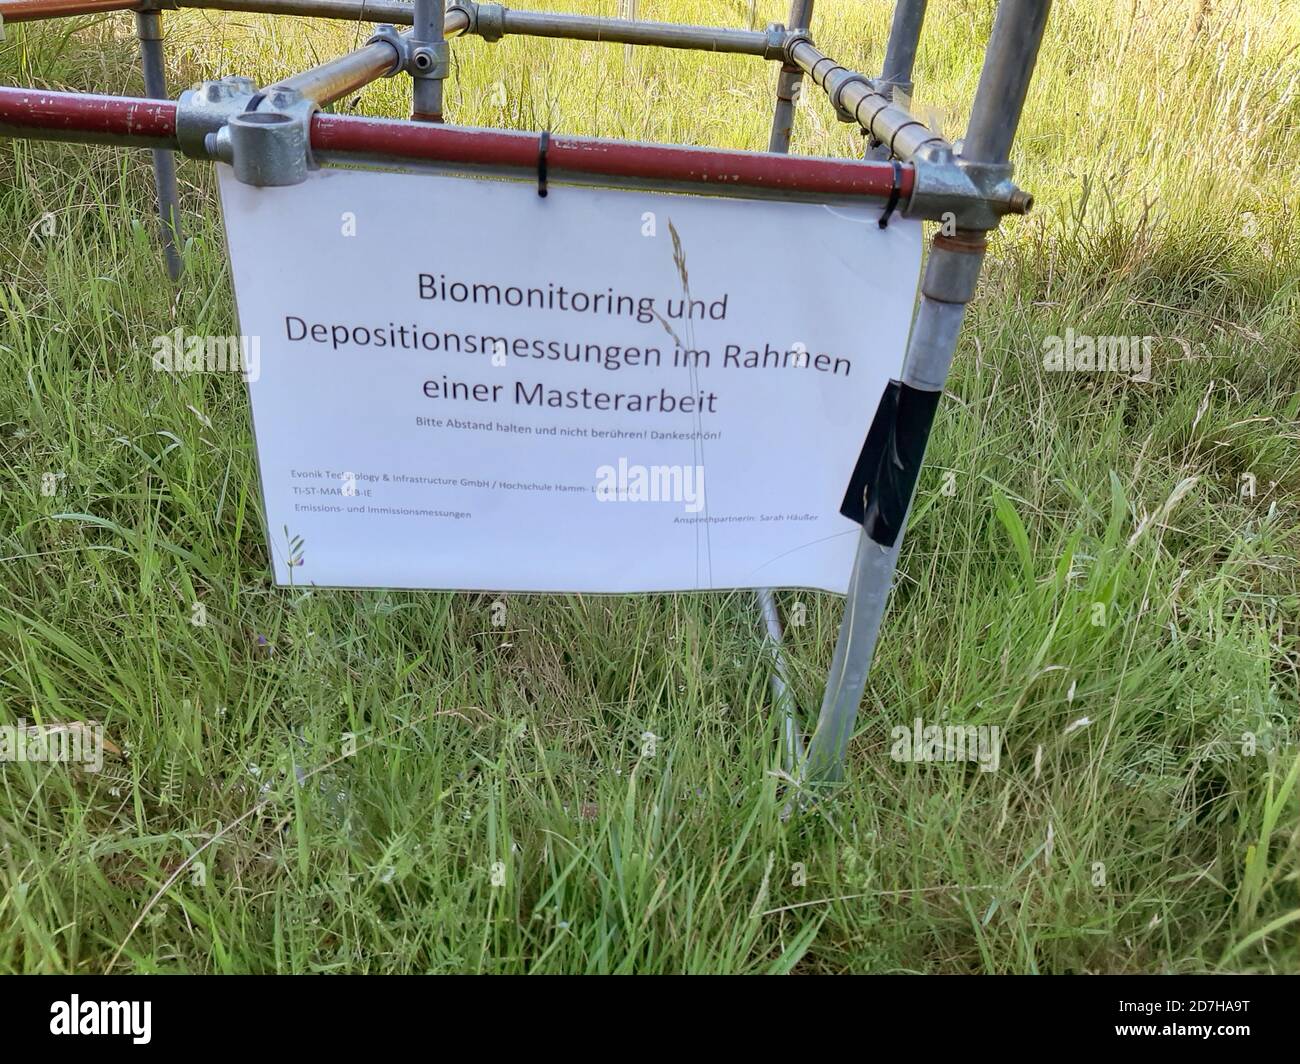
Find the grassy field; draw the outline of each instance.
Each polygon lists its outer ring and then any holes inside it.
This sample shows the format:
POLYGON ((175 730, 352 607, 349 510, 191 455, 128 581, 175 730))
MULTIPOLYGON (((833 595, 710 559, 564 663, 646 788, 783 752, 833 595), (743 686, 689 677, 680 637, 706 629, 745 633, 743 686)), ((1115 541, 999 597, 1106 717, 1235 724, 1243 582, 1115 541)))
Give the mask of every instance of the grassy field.
MULTIPOLYGON (((156 247, 148 153, 0 141, 0 723, 100 720, 115 747, 98 776, 64 765, 0 765, 0 970, 223 972, 1279 972, 1300 970, 1300 260, 1294 240, 1300 158, 1300 9, 1263 0, 1057 0, 1014 159, 1038 207, 998 237, 941 406, 844 787, 790 817, 752 595, 508 598, 505 628, 491 626, 491 596, 274 589, 270 584, 244 388, 233 376, 168 377, 151 369, 151 339, 169 331, 237 333, 211 168, 182 161, 188 279, 170 288, 156 247), (1004 727, 1000 769, 892 761, 889 729, 916 719, 1004 727), (1152 379, 1043 370, 1043 339, 1065 332, 1154 337, 1152 379)), ((455 42, 446 106, 451 121, 751 148, 765 147, 775 69, 751 59, 513 39, 455 42)), ((268 82, 364 40, 369 27, 194 12, 165 14, 171 89, 236 71, 268 82)), ((0 83, 141 93, 130 15, 6 28, 0 83)), ((959 137, 994 10, 993 0, 934 2, 917 68, 917 106, 959 137)), ((816 707, 842 606, 834 597, 781 592, 782 610, 807 614, 787 635, 801 704, 816 707)), ((820 4, 818 42, 848 66, 878 70, 891 6, 882 0, 820 4)), ((851 158, 862 142, 810 93, 797 116, 795 151, 851 158)), ((745 25, 750 4, 643 0, 642 17, 745 25)), ((338 106, 365 114, 404 115, 410 88, 393 78, 338 106)), ((529 5, 614 13, 615 0, 529 5)), ((784 3, 762 0, 759 19, 784 19, 784 3)))

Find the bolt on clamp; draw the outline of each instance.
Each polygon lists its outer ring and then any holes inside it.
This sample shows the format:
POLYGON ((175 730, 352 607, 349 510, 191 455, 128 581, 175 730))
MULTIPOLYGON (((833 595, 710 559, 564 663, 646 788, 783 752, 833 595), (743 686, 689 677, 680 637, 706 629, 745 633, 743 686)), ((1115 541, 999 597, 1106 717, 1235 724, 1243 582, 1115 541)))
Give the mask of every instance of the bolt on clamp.
POLYGON ((403 71, 415 78, 445 79, 450 73, 450 45, 445 40, 426 42, 413 39, 413 31, 399 32, 393 24, 380 24, 366 43, 387 43, 396 51, 395 65, 384 77, 391 77, 403 71))
POLYGON ((412 78, 445 79, 450 75, 450 51, 448 42, 444 41, 412 43, 408 51, 408 59, 405 69, 412 78))
POLYGON ((764 30, 766 39, 763 58, 769 60, 785 60, 789 50, 793 45, 793 40, 800 39, 810 40, 806 30, 787 31, 783 24, 774 22, 767 25, 764 30))

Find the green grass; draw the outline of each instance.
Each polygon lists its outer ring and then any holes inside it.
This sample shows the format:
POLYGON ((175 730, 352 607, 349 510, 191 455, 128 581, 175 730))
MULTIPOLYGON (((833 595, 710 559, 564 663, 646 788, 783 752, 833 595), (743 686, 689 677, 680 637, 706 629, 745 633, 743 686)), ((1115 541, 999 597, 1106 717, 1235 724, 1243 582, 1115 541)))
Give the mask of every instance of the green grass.
MULTIPOLYGON (((244 392, 236 379, 153 373, 149 342, 178 325, 196 334, 237 333, 210 167, 182 162, 188 279, 173 291, 156 249, 147 152, 0 141, 0 722, 98 720, 124 752, 96 776, 66 766, 0 765, 0 971, 949 972, 1300 970, 1300 397, 1300 261, 1294 240, 1300 141, 1300 12, 1265 0, 1213 4, 1197 29, 1184 2, 1080 0, 1056 3, 1014 158, 1038 208, 996 239, 936 426, 844 787, 791 817, 751 596, 509 597, 505 628, 491 626, 491 596, 271 588, 244 392), (1001 769, 894 763, 888 729, 917 717, 1005 727, 1001 769), (1153 380, 1043 372, 1042 339, 1071 327, 1079 334, 1155 336, 1153 380), (64 473, 52 498, 40 493, 48 472, 64 473)), ((776 72, 752 59, 513 39, 455 42, 446 109, 454 122, 763 148, 776 72)), ((165 14, 172 88, 237 71, 268 82, 365 39, 369 27, 190 12, 165 14)), ((6 28, 0 82, 140 93, 130 15, 6 28)), ((933 3, 917 71, 918 99, 956 137, 974 92, 992 1, 933 3)), ((803 706, 816 707, 842 605, 833 597, 781 592, 783 611, 808 615, 788 636, 794 684, 803 706)), ((842 0, 818 13, 818 42, 848 66, 878 70, 890 7, 881 0, 842 0)), ((861 142, 810 91, 798 115, 795 151, 853 157, 861 142)), ((642 17, 745 24, 749 5, 644 0, 642 17)), ((409 86, 392 78, 339 105, 369 114, 404 114, 409 86)), ((615 0, 544 6, 613 13, 615 0)), ((784 4, 763 0, 759 18, 782 19, 784 4)))

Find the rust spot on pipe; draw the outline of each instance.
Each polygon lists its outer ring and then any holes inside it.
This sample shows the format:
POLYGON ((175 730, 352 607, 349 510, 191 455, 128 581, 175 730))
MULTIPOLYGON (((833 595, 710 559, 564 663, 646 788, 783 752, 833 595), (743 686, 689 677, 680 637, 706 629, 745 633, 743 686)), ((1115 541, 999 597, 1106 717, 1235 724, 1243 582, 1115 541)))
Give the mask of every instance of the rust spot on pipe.
POLYGON ((987 248, 987 242, 985 234, 980 231, 965 231, 959 230, 955 235, 950 237, 938 233, 933 239, 933 248, 968 254, 983 254, 987 248))

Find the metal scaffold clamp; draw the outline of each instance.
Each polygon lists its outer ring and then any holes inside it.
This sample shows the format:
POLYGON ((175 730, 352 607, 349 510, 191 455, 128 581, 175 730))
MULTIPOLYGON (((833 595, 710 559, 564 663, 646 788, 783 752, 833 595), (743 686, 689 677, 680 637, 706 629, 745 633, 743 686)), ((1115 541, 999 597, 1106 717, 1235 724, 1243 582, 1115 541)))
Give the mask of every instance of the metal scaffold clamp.
POLYGON ((412 68, 412 43, 408 33, 399 32, 394 24, 379 24, 372 35, 366 41, 367 45, 383 42, 394 48, 395 56, 394 66, 383 76, 390 78, 412 68))
POLYGON ((799 30, 787 31, 783 23, 768 23, 765 29, 766 44, 763 56, 765 60, 784 60, 787 55, 791 39, 797 37, 811 40, 806 30, 799 30))
POLYGON ((400 51, 404 59, 404 69, 413 79, 447 79, 450 71, 450 46, 446 40, 429 42, 412 42, 400 51))
POLYGON ((191 157, 218 160, 232 165, 236 178, 246 184, 263 187, 296 185, 305 181, 309 170, 315 168, 310 151, 310 123, 319 106, 294 89, 274 86, 260 93, 249 78, 233 76, 217 81, 206 82, 181 94, 177 109, 177 140, 182 151, 191 157))
POLYGON ((470 0, 465 1, 452 6, 465 12, 469 17, 469 32, 475 33, 488 43, 496 43, 505 35, 505 6, 499 3, 475 3, 470 0))
POLYGON ((784 65, 791 69, 799 69, 792 57, 794 47, 800 43, 813 44, 813 38, 809 29, 805 27, 793 27, 788 30, 781 24, 773 23, 766 28, 771 43, 778 35, 780 40, 780 51, 775 54, 768 54, 765 58, 782 60, 784 65))

